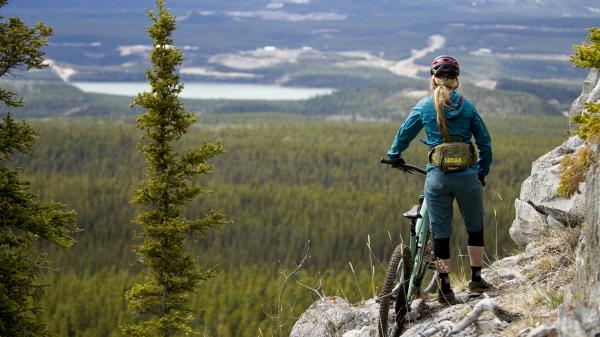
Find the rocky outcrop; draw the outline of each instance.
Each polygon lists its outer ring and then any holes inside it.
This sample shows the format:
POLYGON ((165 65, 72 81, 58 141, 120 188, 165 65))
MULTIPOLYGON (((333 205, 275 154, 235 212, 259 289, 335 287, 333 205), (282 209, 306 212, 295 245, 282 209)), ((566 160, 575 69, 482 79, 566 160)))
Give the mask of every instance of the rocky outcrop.
MULTIPOLYGON (((560 336, 579 337, 600 337, 600 178, 598 174, 599 167, 597 162, 596 167, 592 167, 588 172, 585 184, 584 201, 584 216, 581 234, 577 248, 575 263, 575 277, 566 301, 559 309, 559 316, 557 325, 560 336)), ((600 102, 600 72, 594 68, 589 74, 584 83, 582 93, 573 103, 570 113, 572 115, 583 113, 585 102, 600 102)), ((596 144, 593 148, 596 158, 600 158, 600 145, 596 144)))
MULTIPOLYGON (((523 182, 519 198, 515 202, 516 216, 509 233, 512 239, 520 246, 524 246, 533 241, 538 240, 553 231, 559 231, 565 227, 573 227, 580 226, 583 222, 586 208, 586 200, 590 195, 585 193, 587 183, 580 187, 581 192, 568 199, 558 196, 556 192, 559 182, 559 173, 560 163, 565 155, 574 153, 583 145, 583 141, 574 135, 558 147, 536 160, 532 166, 531 175, 523 182)), ((573 102, 570 112, 570 117, 582 113, 585 104, 591 102, 598 102, 600 98, 600 72, 596 69, 592 69, 584 82, 581 95, 573 102)))
MULTIPOLYGON (((558 328, 560 336, 579 337, 600 337, 600 331, 600 178, 597 173, 597 167, 589 170, 586 182, 585 207, 585 215, 584 222, 576 253, 575 277, 567 302, 561 306, 559 311, 558 328)), ((595 145, 596 158, 600 158, 600 145, 595 145)))
MULTIPOLYGON (((326 297, 312 304, 295 324, 289 337, 377 337, 378 304, 372 299, 356 305, 349 305, 347 301, 338 297, 326 297)), ((435 300, 427 300, 419 299, 414 301, 408 318, 412 323, 402 336, 418 336, 441 322, 459 322, 474 309, 481 299, 471 299, 466 292, 457 294, 457 300, 461 303, 448 307, 444 307, 435 300), (431 315, 434 311, 436 315, 431 315)), ((458 337, 495 336, 495 333, 506 327, 508 323, 491 316, 484 315, 477 320, 477 324, 471 326, 453 335, 458 337)))
POLYGON ((581 94, 573 103, 571 107, 569 115, 572 116, 579 114, 584 110, 585 103, 591 102, 595 102, 600 100, 600 72, 596 69, 592 69, 584 81, 581 94))
POLYGON ((376 328, 378 316, 378 305, 373 299, 359 304, 351 306, 347 301, 339 297, 326 297, 312 304, 296 323, 291 333, 290 337, 328 337, 332 336, 353 337, 371 337, 376 335, 376 328))
MULTIPOLYGON (((598 175, 598 163, 589 170, 586 181, 580 187, 580 192, 570 199, 565 199, 555 195, 559 180, 558 175, 559 164, 563 157, 578 150, 584 143, 576 137, 572 137, 563 144, 534 162, 531 176, 526 179, 522 186, 520 197, 516 202, 516 218, 510 230, 511 237, 517 244, 524 246, 541 239, 552 231, 562 231, 561 226, 580 228, 581 232, 577 243, 572 285, 567 293, 566 299, 558 311, 558 319, 555 325, 559 336, 578 337, 600 337, 600 179, 598 175)), ((600 102, 600 72, 595 68, 589 74, 584 83, 581 95, 574 101, 570 112, 571 116, 582 113, 586 102, 600 102)), ((600 158, 600 146, 596 144, 593 149, 596 158, 600 158)), ((540 334, 546 336, 551 334, 540 334)))
MULTIPOLYGON (((585 214, 584 225, 578 246, 576 260, 576 274, 573 286, 574 297, 586 301, 596 302, 597 307, 600 311, 600 178, 598 175, 599 167, 591 168, 586 181, 585 214)), ((600 158, 600 145, 595 145, 596 158, 600 158)))
POLYGON ((576 302, 578 303, 562 305, 559 309, 559 316, 558 329, 559 336, 568 337, 596 337, 600 336, 600 311, 592 304, 585 302, 576 302))
POLYGON ((511 237, 520 247, 545 236, 554 231, 559 231, 567 227, 576 226, 582 222, 584 214, 584 194, 577 194, 568 199, 557 195, 556 191, 560 180, 559 175, 560 163, 565 155, 572 154, 583 145, 583 141, 577 136, 573 136, 556 148, 538 159, 532 165, 531 175, 523 182, 519 198, 515 200, 516 217, 509 231, 511 237))

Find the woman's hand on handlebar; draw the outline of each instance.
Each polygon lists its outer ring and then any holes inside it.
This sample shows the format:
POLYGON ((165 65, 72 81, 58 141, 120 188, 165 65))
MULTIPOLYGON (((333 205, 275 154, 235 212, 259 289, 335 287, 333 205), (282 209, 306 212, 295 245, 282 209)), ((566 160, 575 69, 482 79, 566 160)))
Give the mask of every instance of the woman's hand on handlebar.
POLYGON ((398 168, 403 166, 406 164, 403 158, 401 157, 397 157, 387 161, 387 163, 391 165, 394 168, 398 168))
POLYGON ((393 168, 412 174, 417 174, 425 176, 427 173, 425 169, 410 164, 406 164, 403 158, 399 157, 393 159, 389 159, 381 158, 380 162, 384 164, 388 164, 389 165, 393 168))

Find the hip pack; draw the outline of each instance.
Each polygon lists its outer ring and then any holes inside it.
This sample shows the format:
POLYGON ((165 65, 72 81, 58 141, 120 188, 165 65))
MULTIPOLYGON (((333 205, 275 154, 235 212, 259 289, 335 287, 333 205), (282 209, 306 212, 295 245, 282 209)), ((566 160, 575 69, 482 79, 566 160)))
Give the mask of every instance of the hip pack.
POLYGON ((477 159, 476 157, 474 145, 461 142, 445 142, 434 147, 429 153, 429 162, 440 169, 443 173, 463 171, 475 163, 477 159))

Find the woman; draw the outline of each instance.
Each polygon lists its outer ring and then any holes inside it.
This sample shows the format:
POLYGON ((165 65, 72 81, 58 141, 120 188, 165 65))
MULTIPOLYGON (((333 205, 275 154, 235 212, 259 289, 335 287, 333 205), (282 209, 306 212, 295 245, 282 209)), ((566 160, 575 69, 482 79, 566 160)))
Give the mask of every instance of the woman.
POLYGON ((450 243, 453 200, 456 199, 468 232, 468 251, 472 273, 469 288, 471 293, 481 293, 490 288, 490 284, 480 278, 484 244, 483 203, 482 197, 485 178, 488 174, 492 160, 491 140, 485 125, 473 104, 458 93, 460 65, 452 56, 439 56, 433 60, 430 71, 432 95, 425 98, 418 102, 398 131, 387 156, 397 165, 403 164, 402 153, 424 127, 426 132, 428 145, 431 149, 425 184, 425 197, 429 207, 430 225, 433 238, 433 246, 440 287, 437 300, 444 304, 456 304, 455 297, 450 285, 448 273, 450 261, 450 243), (475 151, 470 139, 474 136, 478 151, 478 159, 475 161, 475 151))

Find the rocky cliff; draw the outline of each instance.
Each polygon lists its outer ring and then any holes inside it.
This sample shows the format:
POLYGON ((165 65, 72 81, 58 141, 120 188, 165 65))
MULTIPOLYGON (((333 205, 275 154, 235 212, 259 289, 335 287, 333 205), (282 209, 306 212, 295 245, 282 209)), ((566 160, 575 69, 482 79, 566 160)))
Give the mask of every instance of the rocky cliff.
MULTIPOLYGON (((585 207, 584 220, 576 251, 575 270, 574 279, 566 301, 559 309, 559 317, 557 327, 560 336, 584 337, 582 336, 600 337, 600 178, 593 168, 588 174, 585 184, 585 207)), ((595 148, 596 158, 600 155, 600 148, 597 144, 595 148)))
MULTIPOLYGON (((584 196, 583 220, 581 232, 576 251, 575 270, 574 280, 566 301, 559 309, 559 316, 557 327, 560 336, 571 336, 575 337, 586 336, 600 337, 600 179, 598 175, 598 166, 590 168, 584 186, 584 196)), ((571 115, 581 113, 584 103, 600 101, 600 73, 596 70, 592 70, 585 81, 582 94, 573 104, 571 115)), ((600 144, 594 144, 593 149, 597 161, 600 156, 600 144)))
MULTIPOLYGON (((588 172, 586 181, 580 187, 581 192, 568 200, 557 195, 559 164, 564 156, 576 152, 584 142, 577 137, 571 137, 558 147, 533 162, 531 174, 523 183, 519 198, 515 201, 516 217, 510 229, 511 238, 524 249, 522 253, 494 262, 484 273, 484 277, 495 285, 495 290, 488 293, 495 303, 511 312, 517 313, 518 318, 510 323, 487 314, 481 315, 476 322, 460 332, 453 333, 448 330, 440 329, 434 336, 536 336, 600 337, 600 179, 594 167, 588 172)), ((374 299, 352 305, 337 296, 318 300, 302 315, 293 328, 290 337, 373 337, 377 335, 377 318, 378 306, 374 299)), ((401 336, 423 336, 435 326, 443 326, 443 322, 457 322, 463 320, 482 300, 469 298, 464 291, 457 294, 460 304, 443 308, 433 299, 420 299, 415 301, 408 318, 410 322, 408 330, 401 336)), ((594 69, 585 80, 582 93, 574 102, 571 109, 571 115, 581 113, 586 102, 600 102, 600 74, 594 69)), ((594 145, 596 159, 600 157, 600 146, 594 145)))

